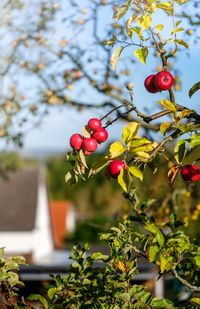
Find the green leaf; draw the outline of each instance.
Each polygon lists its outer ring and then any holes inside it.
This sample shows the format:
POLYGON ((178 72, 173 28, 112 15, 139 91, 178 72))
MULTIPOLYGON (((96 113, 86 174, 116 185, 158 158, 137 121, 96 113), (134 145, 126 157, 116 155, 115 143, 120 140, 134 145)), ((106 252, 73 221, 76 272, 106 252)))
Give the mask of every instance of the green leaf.
POLYGON ((156 147, 157 143, 153 143, 146 138, 137 138, 139 139, 134 139, 130 142, 129 149, 130 147, 130 152, 136 153, 141 152, 150 152, 156 147))
POLYGON ((137 133, 139 129, 140 125, 136 122, 132 122, 130 123, 126 126, 123 129, 122 136, 122 140, 125 144, 129 144, 128 143, 137 133))
POLYGON ((16 261, 9 260, 11 261, 6 260, 4 268, 5 266, 6 270, 6 271, 17 270, 19 269, 19 267, 18 263, 14 262, 16 261))
POLYGON ((189 44, 182 40, 178 39, 174 40, 174 42, 187 48, 189 48, 189 44))
POLYGON ((117 293, 119 294, 115 294, 115 297, 124 301, 129 302, 130 301, 130 297, 129 293, 117 293))
POLYGON ((110 61, 111 66, 112 70, 115 70, 119 59, 122 52, 124 48, 123 46, 119 47, 112 53, 112 55, 110 61))
POLYGON ((117 141, 113 143, 110 146, 109 150, 111 157, 111 158, 115 158, 118 157, 124 153, 126 149, 125 148, 122 144, 121 142, 117 141))
POLYGON ((178 308, 174 306, 172 302, 166 299, 162 299, 154 298, 151 302, 150 304, 152 309, 173 309, 178 308))
POLYGON ((200 82, 196 82, 198 83, 195 83, 189 91, 189 97, 191 98, 193 94, 199 90, 200 90, 200 82))
POLYGON ((160 126, 160 131, 164 136, 165 134, 171 126, 172 124, 169 122, 163 122, 160 126))
POLYGON ((140 37, 138 38, 142 38, 142 35, 143 29, 139 27, 134 27, 130 29, 130 31, 135 33, 140 37))
POLYGON ((190 149, 196 148, 195 147, 200 145, 200 134, 196 133, 198 134, 193 134, 190 139, 190 149))
POLYGON ((132 166, 128 166, 128 169, 131 174, 137 178, 139 178, 142 182, 143 180, 143 175, 141 171, 137 166, 131 165, 132 166))
POLYGON ((157 255, 159 251, 159 250, 158 246, 154 245, 153 245, 149 247, 148 250, 149 261, 152 262, 154 262, 156 259, 157 255))
POLYGON ((48 309, 48 303, 46 299, 42 296, 39 294, 32 294, 28 296, 27 299, 31 301, 34 300, 38 300, 42 305, 43 303, 44 308, 47 309, 48 309))
POLYGON ((102 44, 102 45, 111 46, 112 46, 116 43, 117 39, 114 35, 111 39, 103 41, 102 44))
POLYGON ((184 140, 179 140, 176 144, 174 150, 174 152, 175 158, 178 164, 182 163, 183 159, 184 160, 186 153, 186 141, 184 140))
MULTIPOLYGON (((184 31, 184 28, 182 27, 180 28, 174 28, 171 32, 171 34, 173 34, 184 31)), ((179 40, 178 39, 178 41, 179 41, 179 40)))
POLYGON ((136 51, 134 53, 137 58, 144 64, 146 64, 146 60, 148 55, 148 48, 144 47, 141 49, 134 50, 136 51))
POLYGON ((165 108, 170 111, 175 112, 176 112, 176 108, 174 104, 174 103, 171 102, 167 100, 163 99, 162 101, 161 99, 159 103, 165 108))
POLYGON ((198 267, 200 267, 200 255, 196 255, 194 258, 195 262, 198 267))
POLYGON ((163 24, 159 24, 155 26, 156 30, 161 31, 164 29, 164 25, 163 24))
POLYGON ((153 223, 150 223, 146 225, 145 228, 145 229, 153 234, 156 238, 158 242, 161 247, 164 245, 164 237, 160 229, 153 223))
POLYGON ((92 259, 97 260, 107 260, 109 256, 107 255, 105 255, 100 252, 95 252, 94 254, 93 252, 92 259))
POLYGON ((147 15, 142 15, 144 16, 141 16, 138 20, 139 25, 144 29, 148 29, 150 27, 152 20, 151 16, 147 15))
POLYGON ((10 286, 13 287, 19 283, 19 278, 18 274, 12 271, 8 271, 7 274, 8 276, 7 281, 8 281, 10 286))
POLYGON ((87 278, 84 278, 84 280, 82 282, 83 285, 86 285, 91 284, 92 281, 87 278))
POLYGON ((122 188, 125 192, 128 192, 128 180, 127 173, 125 169, 121 169, 120 173, 117 179, 118 181, 118 182, 122 188))
POLYGON ((26 261, 24 257, 22 256, 14 256, 7 258, 7 261, 12 261, 20 265, 22 265, 26 264, 26 261))
POLYGON ((47 293, 47 294, 50 299, 54 298, 55 295, 57 291, 57 288, 50 288, 47 293))

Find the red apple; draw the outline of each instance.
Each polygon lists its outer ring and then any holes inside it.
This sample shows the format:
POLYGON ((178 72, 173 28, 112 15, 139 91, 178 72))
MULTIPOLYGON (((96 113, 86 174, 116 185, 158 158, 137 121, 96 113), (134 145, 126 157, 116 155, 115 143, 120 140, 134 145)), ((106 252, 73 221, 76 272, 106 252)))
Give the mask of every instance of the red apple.
POLYGON ((100 120, 96 118, 91 118, 88 122, 88 126, 92 131, 96 131, 102 128, 102 124, 101 120, 100 120))
POLYGON ((93 133, 92 137, 96 139, 96 141, 100 144, 104 142, 108 139, 108 133, 106 129, 102 128, 97 131, 93 133))
POLYGON ((163 91, 168 90, 172 87, 174 82, 174 78, 172 74, 168 71, 162 71, 158 73, 157 73, 154 79, 155 85, 159 91, 160 90, 163 91))
POLYGON ((184 165, 181 170, 181 177, 182 177, 184 181, 188 181, 195 182, 199 180, 200 178, 200 170, 198 166, 197 165, 193 165, 187 164, 188 165, 184 165))
POLYGON ((155 93, 159 91, 155 85, 154 79, 156 75, 154 74, 152 74, 148 76, 145 80, 144 85, 147 91, 151 93, 155 93))
POLYGON ((80 150, 82 147, 83 142, 83 138, 80 134, 76 133, 77 134, 73 134, 70 138, 70 145, 73 149, 78 150, 80 150))
POLYGON ((97 143, 96 139, 92 138, 86 138, 83 140, 83 144, 82 146, 84 150, 88 152, 92 152, 96 151, 98 147, 98 143, 97 143))
POLYGON ((116 178, 117 178, 120 173, 121 169, 125 169, 125 165, 122 161, 118 160, 114 160, 109 164, 108 169, 109 173, 111 177, 116 178))

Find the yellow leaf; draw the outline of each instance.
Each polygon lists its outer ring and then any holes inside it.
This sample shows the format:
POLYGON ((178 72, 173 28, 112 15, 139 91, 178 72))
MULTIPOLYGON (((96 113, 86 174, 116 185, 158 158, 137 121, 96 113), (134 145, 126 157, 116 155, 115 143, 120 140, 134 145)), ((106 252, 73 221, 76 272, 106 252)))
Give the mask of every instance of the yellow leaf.
POLYGON ((125 152, 126 149, 125 148, 122 144, 122 143, 117 141, 113 143, 112 143, 109 150, 111 157, 111 158, 115 158, 118 157, 125 152))
MULTIPOLYGON (((191 301, 189 302, 195 305, 200 305, 200 298, 196 297, 194 297, 188 301, 191 301)), ((195 308, 196 308, 196 307, 195 306, 195 308)))
POLYGON ((130 166, 129 165, 128 169, 131 174, 137 178, 139 178, 142 182, 143 180, 143 175, 140 169, 136 166, 132 166, 134 165, 130 166))
POLYGON ((139 25, 144 29, 148 29, 150 27, 152 19, 151 16, 147 15, 142 15, 144 16, 141 16, 138 20, 139 25))
POLYGON ((165 134, 171 126, 171 123, 169 122, 165 122, 161 124, 160 127, 160 131, 164 136, 165 134))
POLYGON ((167 2, 160 2, 156 4, 156 7, 161 9, 165 11, 167 13, 171 15, 173 14, 173 6, 171 0, 169 3, 169 1, 167 2))
POLYGON ((128 144, 128 143, 131 139, 131 138, 135 137, 135 136, 137 133, 139 129, 140 125, 136 122, 132 122, 130 123, 126 126, 124 128, 122 134, 122 139, 124 143, 128 144))
POLYGON ((161 255, 160 256, 160 272, 162 273, 169 270, 171 268, 171 264, 165 256, 161 255))
POLYGON ((117 268, 121 270, 123 272, 125 272, 126 269, 124 263, 121 261, 117 261, 119 262, 115 264, 117 268))
POLYGON ((121 169, 120 173, 117 179, 118 181, 118 182, 122 188, 125 192, 128 192, 128 182, 126 170, 122 169, 121 169))
POLYGON ((164 25, 163 24, 159 24, 155 26, 156 30, 161 31, 164 29, 164 25))
POLYGON ((134 50, 136 51, 134 53, 137 58, 144 64, 146 64, 146 60, 148 55, 148 48, 144 47, 141 49, 134 50))
POLYGON ((160 104, 165 108, 170 111, 175 112, 176 112, 176 108, 174 104, 174 103, 171 102, 167 100, 164 99, 160 101, 160 104))
POLYGON ((149 159, 150 155, 146 152, 142 151, 140 151, 136 153, 137 156, 145 159, 149 159))

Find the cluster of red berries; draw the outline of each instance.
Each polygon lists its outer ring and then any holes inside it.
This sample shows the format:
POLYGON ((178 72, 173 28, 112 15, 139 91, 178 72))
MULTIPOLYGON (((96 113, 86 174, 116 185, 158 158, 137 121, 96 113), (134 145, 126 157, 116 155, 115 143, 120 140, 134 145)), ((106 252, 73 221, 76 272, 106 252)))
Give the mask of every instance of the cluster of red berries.
POLYGON ((108 133, 106 129, 102 127, 102 121, 96 118, 92 118, 88 121, 87 125, 91 133, 91 137, 84 137, 81 135, 77 133, 72 135, 70 139, 70 145, 73 149, 78 151, 82 149, 83 150, 85 155, 89 155, 96 151, 98 147, 98 144, 100 144, 104 142, 108 139, 108 133))
POLYGON ((160 91, 165 91, 171 89, 172 86, 174 82, 174 78, 172 74, 168 71, 161 71, 160 73, 154 74, 149 75, 145 80, 144 85, 147 91, 151 93, 156 93, 160 91))
POLYGON ((181 176, 184 181, 191 182, 197 182, 200 178, 200 169, 197 165, 189 164, 188 164, 183 166, 180 173, 181 173, 181 176))

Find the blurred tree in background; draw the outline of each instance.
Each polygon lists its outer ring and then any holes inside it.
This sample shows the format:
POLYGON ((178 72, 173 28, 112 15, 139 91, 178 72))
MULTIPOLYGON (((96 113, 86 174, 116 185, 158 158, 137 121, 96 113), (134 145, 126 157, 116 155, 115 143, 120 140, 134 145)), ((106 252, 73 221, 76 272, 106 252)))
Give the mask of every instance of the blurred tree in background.
MULTIPOLYGON (((110 66, 111 48, 102 43, 110 38, 110 46, 114 43, 117 37, 119 42, 126 44, 126 37, 124 21, 110 22, 112 14, 113 7, 123 1, 98 0, 94 1, 81 1, 71 0, 67 1, 37 0, 33 1, 27 0, 2 0, 0 4, 1 17, 0 22, 0 79, 1 83, 0 104, 1 115, 0 136, 8 141, 14 142, 21 146, 23 135, 40 124, 43 118, 49 111, 49 107, 57 105, 76 108, 79 112, 84 108, 97 108, 104 110, 121 105, 123 109, 117 109, 116 114, 128 120, 133 120, 137 118, 131 113, 126 104, 126 98, 128 94, 126 87, 132 78, 135 60, 132 56, 132 48, 124 55, 121 68, 117 72, 113 72, 110 66)), ((197 43, 199 35, 198 26, 200 22, 198 12, 199 1, 192 0, 190 4, 186 4, 184 10, 179 12, 180 16, 186 21, 187 25, 184 35, 190 36, 194 32, 193 38, 197 43), (192 12, 189 17, 187 13, 188 9, 192 12)), ((146 129, 158 130, 158 125, 144 122, 140 119, 146 129)), ((175 89, 180 89, 180 80, 176 79, 175 89)))

